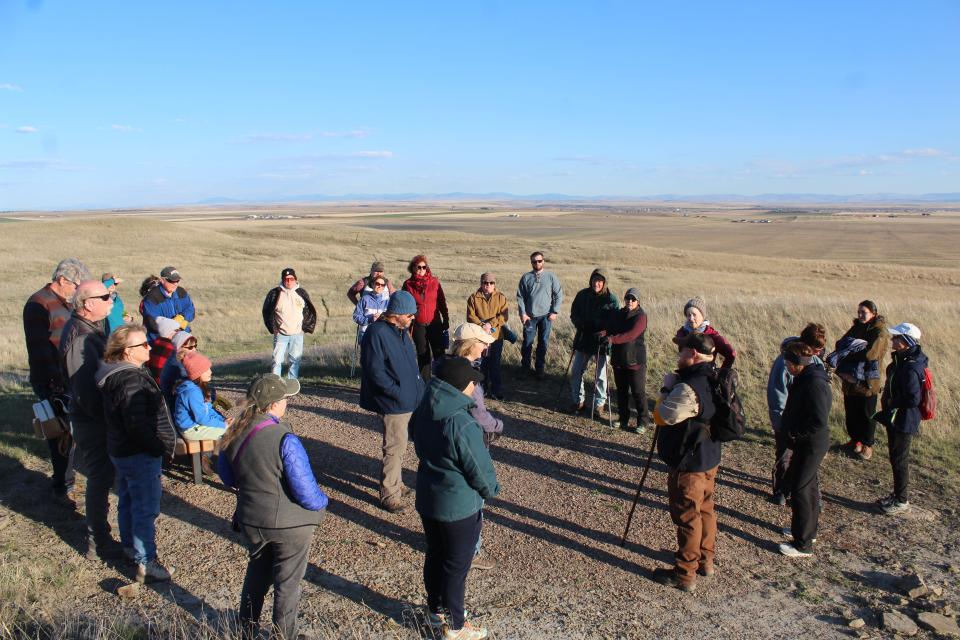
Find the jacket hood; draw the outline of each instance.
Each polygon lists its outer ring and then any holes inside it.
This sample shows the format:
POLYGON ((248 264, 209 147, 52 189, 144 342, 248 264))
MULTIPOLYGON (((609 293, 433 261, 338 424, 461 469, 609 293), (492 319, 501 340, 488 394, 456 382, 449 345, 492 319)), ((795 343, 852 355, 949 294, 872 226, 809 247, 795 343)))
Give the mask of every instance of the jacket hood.
POLYGON ((592 282, 596 276, 603 279, 604 285, 601 291, 595 295, 602 296, 608 294, 608 278, 605 270, 601 267, 597 267, 592 271, 589 282, 589 283, 592 288, 592 282))
POLYGON ((928 367, 929 361, 928 357, 922 350, 920 345, 918 344, 902 352, 894 352, 893 359, 900 362, 915 362, 919 367, 924 368, 928 367))
POLYGON ((795 380, 801 378, 820 378, 829 383, 829 377, 824 367, 815 362, 805 366, 795 380))
POLYGON ((791 343, 801 338, 798 336, 791 336, 786 338, 782 341, 780 345, 780 350, 782 354, 783 350, 791 343))
POLYGON ((127 362, 109 363, 101 361, 94 377, 97 387, 102 389, 109 377, 120 371, 128 369, 133 370, 137 370, 141 368, 127 362))
POLYGON ((462 410, 466 411, 476 405, 474 400, 443 380, 433 377, 427 387, 427 393, 429 397, 429 406, 432 419, 437 420, 443 420, 462 410))

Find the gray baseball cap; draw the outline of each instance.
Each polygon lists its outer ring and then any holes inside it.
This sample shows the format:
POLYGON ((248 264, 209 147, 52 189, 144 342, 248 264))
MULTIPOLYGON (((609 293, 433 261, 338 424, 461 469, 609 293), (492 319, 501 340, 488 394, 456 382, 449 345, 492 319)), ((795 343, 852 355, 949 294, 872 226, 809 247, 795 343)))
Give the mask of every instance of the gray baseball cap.
POLYGON ((273 373, 260 374, 252 380, 248 387, 247 398, 253 401, 261 411, 266 409, 272 404, 284 398, 296 395, 301 391, 301 385, 297 379, 289 378, 283 378, 273 373))

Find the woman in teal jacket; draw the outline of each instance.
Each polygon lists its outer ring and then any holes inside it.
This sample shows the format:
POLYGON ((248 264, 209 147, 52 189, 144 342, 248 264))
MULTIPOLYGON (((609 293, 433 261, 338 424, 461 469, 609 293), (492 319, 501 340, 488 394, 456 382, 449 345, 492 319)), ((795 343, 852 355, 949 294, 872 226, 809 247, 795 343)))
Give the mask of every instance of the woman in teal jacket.
POLYGON ((498 494, 499 486, 490 456, 483 442, 482 429, 468 411, 475 405, 471 397, 474 385, 484 377, 463 358, 448 358, 439 367, 413 417, 414 444, 418 458, 416 508, 422 519, 426 541, 424 580, 427 595, 428 623, 434 626, 443 626, 444 638, 477 639, 488 637, 486 629, 474 626, 464 620, 465 581, 480 533, 482 503, 498 494))

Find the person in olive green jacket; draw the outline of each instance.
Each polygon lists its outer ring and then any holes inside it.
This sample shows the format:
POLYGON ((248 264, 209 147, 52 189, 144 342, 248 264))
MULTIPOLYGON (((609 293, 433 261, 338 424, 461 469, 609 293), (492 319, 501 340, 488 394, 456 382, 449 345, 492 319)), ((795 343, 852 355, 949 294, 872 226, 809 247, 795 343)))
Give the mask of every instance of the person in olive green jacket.
POLYGON ((464 606, 465 583, 480 533, 483 501, 495 497, 500 489, 489 453, 484 445, 481 427, 468 411, 475 405, 471 396, 475 383, 484 379, 465 358, 448 358, 443 362, 430 382, 412 421, 413 437, 418 458, 416 508, 421 517, 426 539, 424 578, 428 607, 427 622, 432 626, 443 626, 444 638, 477 639, 487 637, 486 629, 475 627, 465 621, 464 606))

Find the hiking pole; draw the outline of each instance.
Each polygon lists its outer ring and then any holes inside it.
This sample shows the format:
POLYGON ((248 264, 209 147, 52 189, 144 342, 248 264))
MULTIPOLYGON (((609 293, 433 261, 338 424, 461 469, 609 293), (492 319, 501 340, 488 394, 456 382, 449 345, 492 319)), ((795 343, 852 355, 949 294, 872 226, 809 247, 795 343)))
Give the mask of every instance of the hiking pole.
POLYGON ((629 530, 631 525, 635 510, 640 498, 641 492, 651 465, 652 459, 656 445, 658 432, 661 425, 657 425, 654 430, 652 437, 652 441, 650 450, 646 464, 642 473, 636 493, 628 518, 626 525, 620 544, 621 548, 625 546, 629 530))
POLYGON ((602 343, 598 348, 596 356, 595 368, 594 387, 593 395, 591 399, 591 408, 590 419, 593 420, 596 407, 596 399, 599 387, 600 380, 600 376, 602 369, 600 365, 601 359, 601 352, 603 348, 602 343))
POLYGON ((355 339, 354 353, 352 363, 351 365, 350 378, 354 377, 355 372, 359 355, 360 345, 360 337, 361 335, 360 328, 358 327, 355 339))
MULTIPOLYGON (((562 392, 565 380, 568 378, 574 356, 575 350, 571 347, 570 355, 568 359, 568 363, 558 386, 555 402, 555 406, 559 407, 562 392)), ((578 330, 575 335, 574 340, 575 345, 581 332, 578 330)))

